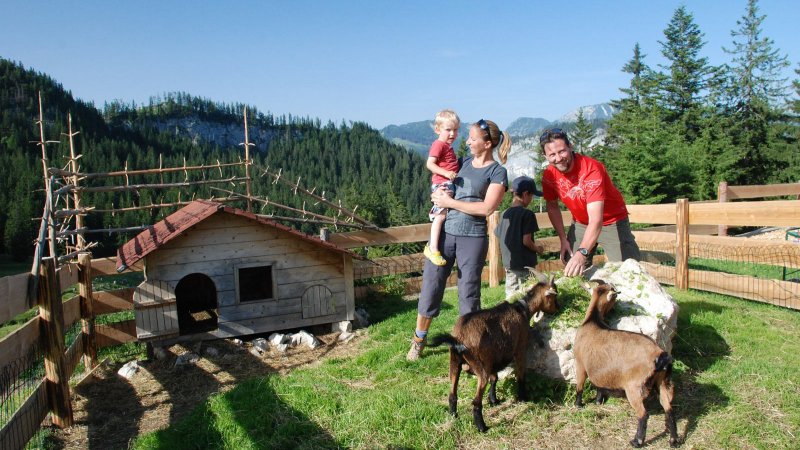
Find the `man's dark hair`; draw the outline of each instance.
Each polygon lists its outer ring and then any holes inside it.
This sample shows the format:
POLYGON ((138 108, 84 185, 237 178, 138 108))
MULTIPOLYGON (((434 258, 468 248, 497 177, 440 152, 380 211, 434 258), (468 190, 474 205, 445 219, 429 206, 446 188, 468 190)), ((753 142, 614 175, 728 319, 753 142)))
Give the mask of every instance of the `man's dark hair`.
POLYGON ((540 148, 543 152, 546 144, 554 141, 559 139, 563 140, 568 147, 572 147, 566 132, 560 128, 551 128, 543 131, 540 137, 540 148))

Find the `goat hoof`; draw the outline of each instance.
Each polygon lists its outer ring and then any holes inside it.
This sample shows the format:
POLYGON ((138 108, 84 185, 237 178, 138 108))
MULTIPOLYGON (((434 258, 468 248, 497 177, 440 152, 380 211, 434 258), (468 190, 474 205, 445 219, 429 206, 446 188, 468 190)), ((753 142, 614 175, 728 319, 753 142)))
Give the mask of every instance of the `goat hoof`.
POLYGON ((639 440, 635 438, 630 441, 631 446, 635 448, 640 448, 642 445, 642 443, 638 441, 639 440))
POLYGON ((583 402, 580 402, 576 401, 575 404, 575 406, 579 408, 583 408, 585 406, 583 402))
POLYGON ((679 439, 670 439, 669 442, 671 448, 677 448, 679 447, 681 443, 679 439))

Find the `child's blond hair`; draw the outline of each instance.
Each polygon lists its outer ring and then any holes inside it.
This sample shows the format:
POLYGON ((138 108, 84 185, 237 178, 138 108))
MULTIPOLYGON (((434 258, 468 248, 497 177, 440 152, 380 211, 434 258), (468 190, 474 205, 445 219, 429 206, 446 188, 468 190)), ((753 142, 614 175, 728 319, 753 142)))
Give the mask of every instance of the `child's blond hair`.
POLYGON ((436 113, 434 121, 434 127, 438 127, 446 123, 452 123, 456 128, 460 128, 460 119, 454 111, 450 109, 444 109, 436 113))

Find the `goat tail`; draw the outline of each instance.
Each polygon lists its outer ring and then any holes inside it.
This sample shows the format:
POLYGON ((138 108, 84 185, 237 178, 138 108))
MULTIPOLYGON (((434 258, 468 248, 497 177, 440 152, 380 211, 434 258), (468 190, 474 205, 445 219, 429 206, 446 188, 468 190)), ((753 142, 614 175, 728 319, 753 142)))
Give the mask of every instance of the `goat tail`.
POLYGON ((662 352, 655 361, 655 371, 659 371, 666 370, 668 377, 671 373, 672 369, 673 358, 670 354, 666 352, 662 352))
POLYGON ((463 353, 466 349, 466 347, 454 337, 449 334, 439 334, 431 338, 428 344, 429 347, 437 347, 443 345, 447 346, 459 353, 463 353))

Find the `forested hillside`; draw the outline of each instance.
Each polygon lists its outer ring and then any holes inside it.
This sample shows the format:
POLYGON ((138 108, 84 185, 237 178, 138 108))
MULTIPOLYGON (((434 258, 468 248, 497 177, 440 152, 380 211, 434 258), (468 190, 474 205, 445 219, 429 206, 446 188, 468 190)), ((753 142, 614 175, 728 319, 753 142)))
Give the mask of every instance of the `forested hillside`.
MULTIPOLYGON (((80 171, 96 173, 130 169, 166 167, 234 162, 244 158, 242 146, 230 145, 231 136, 221 140, 209 135, 188 135, 182 123, 201 123, 204 129, 239 129, 243 135, 243 105, 223 105, 181 93, 155 98, 147 105, 112 103, 100 110, 76 99, 55 80, 16 63, 0 59, 0 252, 23 258, 31 255, 36 231, 43 206, 43 179, 40 147, 31 141, 39 141, 38 116, 38 92, 42 94, 45 138, 61 142, 46 145, 51 166, 64 167, 69 148, 67 136, 67 115, 71 113, 76 150, 81 154, 80 171)), ((285 186, 261 175, 267 167, 302 185, 353 209, 358 205, 357 213, 381 226, 421 222, 428 204, 429 175, 420 156, 387 142, 377 131, 362 123, 323 125, 309 118, 277 117, 249 108, 249 136, 256 146, 250 153, 255 165, 252 171, 254 194, 275 202, 324 213, 320 207, 313 210, 308 198, 296 196, 285 186)), ((149 204, 226 195, 204 187, 181 191, 177 189, 85 194, 83 203, 101 209, 149 204)), ((114 214, 89 214, 86 219, 89 228, 129 227, 152 223, 173 211, 156 209, 114 214)), ((94 254, 111 254, 119 244, 131 237, 120 235, 92 235, 101 245, 94 254)), ((185 174, 179 172, 169 176, 142 176, 129 180, 131 184, 183 181, 185 174)), ((237 173, 223 169, 223 177, 244 176, 240 168, 237 173)), ((266 208, 255 212, 287 215, 283 211, 266 208)), ((221 186, 244 194, 244 187, 221 186)), ((104 181, 108 184, 122 184, 121 179, 104 181)), ((199 179, 203 174, 190 174, 188 179, 199 179)))

